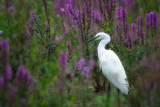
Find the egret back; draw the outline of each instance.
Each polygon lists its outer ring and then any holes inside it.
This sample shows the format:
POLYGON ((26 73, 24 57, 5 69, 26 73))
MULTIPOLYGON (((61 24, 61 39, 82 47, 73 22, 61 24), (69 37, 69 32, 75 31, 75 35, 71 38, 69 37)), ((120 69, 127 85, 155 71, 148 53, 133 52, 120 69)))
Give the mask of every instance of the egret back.
POLYGON ((127 94, 128 94, 129 88, 128 90, 129 86, 127 80, 125 71, 121 62, 117 55, 111 50, 103 50, 102 54, 100 55, 99 56, 99 63, 103 73, 110 82, 119 89, 122 93, 127 94))

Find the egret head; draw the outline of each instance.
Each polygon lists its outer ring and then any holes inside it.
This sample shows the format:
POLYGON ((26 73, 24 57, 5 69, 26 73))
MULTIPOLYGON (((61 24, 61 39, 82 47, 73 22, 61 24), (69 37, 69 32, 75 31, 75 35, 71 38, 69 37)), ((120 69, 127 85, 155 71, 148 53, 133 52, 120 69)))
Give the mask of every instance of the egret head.
POLYGON ((104 40, 104 39, 108 41, 109 43, 111 39, 109 35, 103 32, 100 32, 96 34, 97 35, 84 43, 86 43, 90 42, 94 40, 104 40))
POLYGON ((99 32, 101 33, 96 34, 95 38, 97 38, 94 40, 98 40, 107 39, 109 42, 110 40, 110 36, 107 34, 103 32, 99 32))

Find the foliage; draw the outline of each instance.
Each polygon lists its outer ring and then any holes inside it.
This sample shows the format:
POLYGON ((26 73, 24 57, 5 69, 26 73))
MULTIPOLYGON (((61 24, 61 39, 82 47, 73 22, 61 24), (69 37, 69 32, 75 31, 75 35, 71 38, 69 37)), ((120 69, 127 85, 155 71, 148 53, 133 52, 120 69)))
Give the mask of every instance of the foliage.
POLYGON ((159 44, 160 36, 160 1, 156 0, 152 0, 73 0, 2 0, 0 2, 0 106, 29 106, 34 107, 39 106, 46 107, 54 106, 58 107, 67 106, 100 106, 104 107, 109 106, 159 106, 159 79, 160 61, 159 57, 160 43, 159 44), (128 78, 131 89, 129 97, 118 93, 115 88, 112 88, 109 96, 108 94, 108 83, 109 83, 103 75, 98 65, 97 50, 96 48, 99 43, 96 42, 84 45, 86 41, 92 37, 98 32, 103 32, 110 34, 111 38, 111 43, 106 46, 107 49, 112 49, 119 57, 122 62, 128 78))

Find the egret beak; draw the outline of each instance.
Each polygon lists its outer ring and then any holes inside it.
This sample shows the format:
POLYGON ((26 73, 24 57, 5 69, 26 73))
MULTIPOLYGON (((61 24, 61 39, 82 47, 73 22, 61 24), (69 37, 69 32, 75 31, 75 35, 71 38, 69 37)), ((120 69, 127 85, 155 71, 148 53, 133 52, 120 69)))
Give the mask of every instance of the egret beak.
POLYGON ((96 39, 98 36, 97 36, 95 37, 94 37, 90 39, 83 43, 86 44, 96 39))

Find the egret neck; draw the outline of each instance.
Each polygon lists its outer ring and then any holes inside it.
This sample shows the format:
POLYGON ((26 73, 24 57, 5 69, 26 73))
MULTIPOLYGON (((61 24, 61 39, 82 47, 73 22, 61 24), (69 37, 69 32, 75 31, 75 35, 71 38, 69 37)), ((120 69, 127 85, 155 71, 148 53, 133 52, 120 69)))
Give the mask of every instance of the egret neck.
POLYGON ((99 59, 101 55, 102 56, 105 49, 105 45, 109 43, 111 41, 109 39, 105 38, 106 39, 102 39, 99 44, 98 47, 98 55, 99 59))

